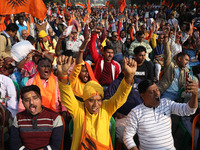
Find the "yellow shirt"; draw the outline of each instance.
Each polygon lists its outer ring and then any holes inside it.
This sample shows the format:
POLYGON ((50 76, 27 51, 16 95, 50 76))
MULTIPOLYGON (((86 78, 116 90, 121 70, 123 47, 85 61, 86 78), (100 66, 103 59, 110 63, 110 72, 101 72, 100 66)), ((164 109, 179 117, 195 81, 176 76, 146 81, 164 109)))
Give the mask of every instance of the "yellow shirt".
MULTIPOLYGON (((50 44, 48 40, 45 42, 43 42, 44 48, 50 52, 50 53, 54 53, 55 55, 55 48, 57 44, 56 40, 54 38, 53 40, 54 46, 54 50, 52 46, 49 46, 50 44)), ((37 49, 40 51, 42 51, 40 44, 40 42, 38 42, 37 45, 37 49)), ((57 64, 56 63, 57 58, 54 58, 53 64, 57 64)))
MULTIPOLYGON (((110 135, 109 130, 110 120, 113 113, 125 103, 129 94, 131 90, 132 86, 126 83, 124 79, 123 79, 115 94, 108 100, 104 100, 98 114, 91 114, 86 110, 86 129, 87 133, 99 142, 105 145, 109 146, 109 141, 110 135)), ((68 110, 70 113, 72 117, 74 126, 73 127, 73 134, 71 150, 77 150, 80 142, 85 112, 84 106, 84 102, 77 101, 74 95, 70 85, 62 84, 64 83, 59 82, 59 86, 61 95, 61 99, 63 104, 68 110)))
POLYGON ((77 96, 81 98, 83 98, 83 89, 85 85, 86 84, 82 82, 79 77, 80 71, 81 73, 82 65, 86 64, 83 62, 81 64, 75 65, 69 77, 69 82, 70 80, 71 87, 73 91, 75 96, 77 96))

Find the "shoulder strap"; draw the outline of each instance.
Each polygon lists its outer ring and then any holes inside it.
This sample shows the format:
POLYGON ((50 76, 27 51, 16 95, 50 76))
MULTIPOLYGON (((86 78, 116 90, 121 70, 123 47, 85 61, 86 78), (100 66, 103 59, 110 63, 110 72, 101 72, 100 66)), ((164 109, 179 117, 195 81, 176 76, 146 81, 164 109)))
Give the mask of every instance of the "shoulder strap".
POLYGON ((0 35, 4 36, 6 39, 6 48, 8 45, 8 40, 7 36, 3 33, 0 34, 0 35))

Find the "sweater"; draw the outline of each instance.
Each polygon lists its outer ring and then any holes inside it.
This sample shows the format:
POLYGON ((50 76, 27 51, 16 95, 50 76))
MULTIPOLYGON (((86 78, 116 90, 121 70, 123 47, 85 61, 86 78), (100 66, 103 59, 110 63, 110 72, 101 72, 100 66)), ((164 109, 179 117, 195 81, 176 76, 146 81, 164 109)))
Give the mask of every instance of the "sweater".
POLYGON ((61 94, 61 97, 63 105, 67 108, 71 115, 73 120, 73 134, 71 150, 77 150, 80 142, 85 113, 86 111, 86 132, 96 140, 101 143, 107 146, 109 146, 109 142, 110 136, 109 129, 110 121, 111 117, 118 108, 119 108, 125 103, 132 86, 126 83, 127 82, 123 79, 118 89, 114 95, 108 100, 106 100, 102 101, 102 104, 97 114, 90 114, 84 104, 84 103, 77 100, 74 95, 70 85, 67 85, 61 82, 59 82, 59 86, 61 94))
POLYGON ((51 110, 44 107, 43 108, 42 112, 37 115, 37 118, 26 111, 26 110, 22 112, 17 114, 15 118, 14 117, 13 125, 11 128, 11 149, 14 150, 28 150, 26 149, 32 150, 42 148, 45 150, 49 149, 56 150, 60 149, 60 148, 62 141, 63 123, 60 115, 57 113, 51 110), (33 123, 35 119, 36 121, 36 127, 33 127, 33 123))
MULTIPOLYGON (((100 55, 98 53, 96 49, 95 42, 97 38, 97 34, 95 33, 94 32, 91 36, 91 41, 89 43, 89 50, 92 57, 94 61, 95 65, 94 74, 96 79, 99 80, 99 79, 101 75, 102 70, 103 72, 104 62, 104 58, 100 55)), ((112 77, 114 81, 118 76, 121 71, 121 68, 119 63, 113 60, 111 62, 112 77)))

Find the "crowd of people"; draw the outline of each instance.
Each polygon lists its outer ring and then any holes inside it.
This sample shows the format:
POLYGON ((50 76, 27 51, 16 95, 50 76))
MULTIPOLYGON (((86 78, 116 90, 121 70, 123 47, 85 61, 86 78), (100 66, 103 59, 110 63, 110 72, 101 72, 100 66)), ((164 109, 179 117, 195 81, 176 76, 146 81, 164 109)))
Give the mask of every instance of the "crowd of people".
MULTIPOLYGON (((116 128, 116 141, 124 145, 124 149, 136 150, 141 149, 148 150, 175 149, 172 130, 171 114, 183 116, 186 130, 191 134, 192 118, 199 114, 199 97, 200 63, 200 46, 199 27, 200 9, 195 5, 188 6, 184 4, 171 6, 135 5, 125 8, 122 13, 116 7, 91 7, 91 14, 86 8, 70 7, 63 5, 47 3, 47 15, 43 21, 23 12, 19 14, 0 16, 0 108, 2 113, 0 124, 4 136, 0 138, 5 149, 20 150, 51 150, 68 149, 77 150, 92 149, 103 150, 111 150, 116 148, 110 136, 111 127, 110 122, 111 118, 115 118, 116 128), (180 88, 186 89, 182 95, 184 102, 180 101, 180 88), (69 126, 73 122, 73 135, 69 131, 69 126)), ((200 150, 200 132, 196 129, 195 147, 200 150)))

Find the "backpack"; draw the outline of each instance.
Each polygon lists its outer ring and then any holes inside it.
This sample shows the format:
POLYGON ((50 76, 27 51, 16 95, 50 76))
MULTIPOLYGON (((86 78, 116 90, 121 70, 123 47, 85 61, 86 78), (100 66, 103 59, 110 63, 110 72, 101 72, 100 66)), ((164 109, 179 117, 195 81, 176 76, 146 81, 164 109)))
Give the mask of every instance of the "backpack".
POLYGON ((8 40, 7 36, 3 33, 0 34, 0 35, 4 36, 6 39, 6 48, 8 45, 8 40))

